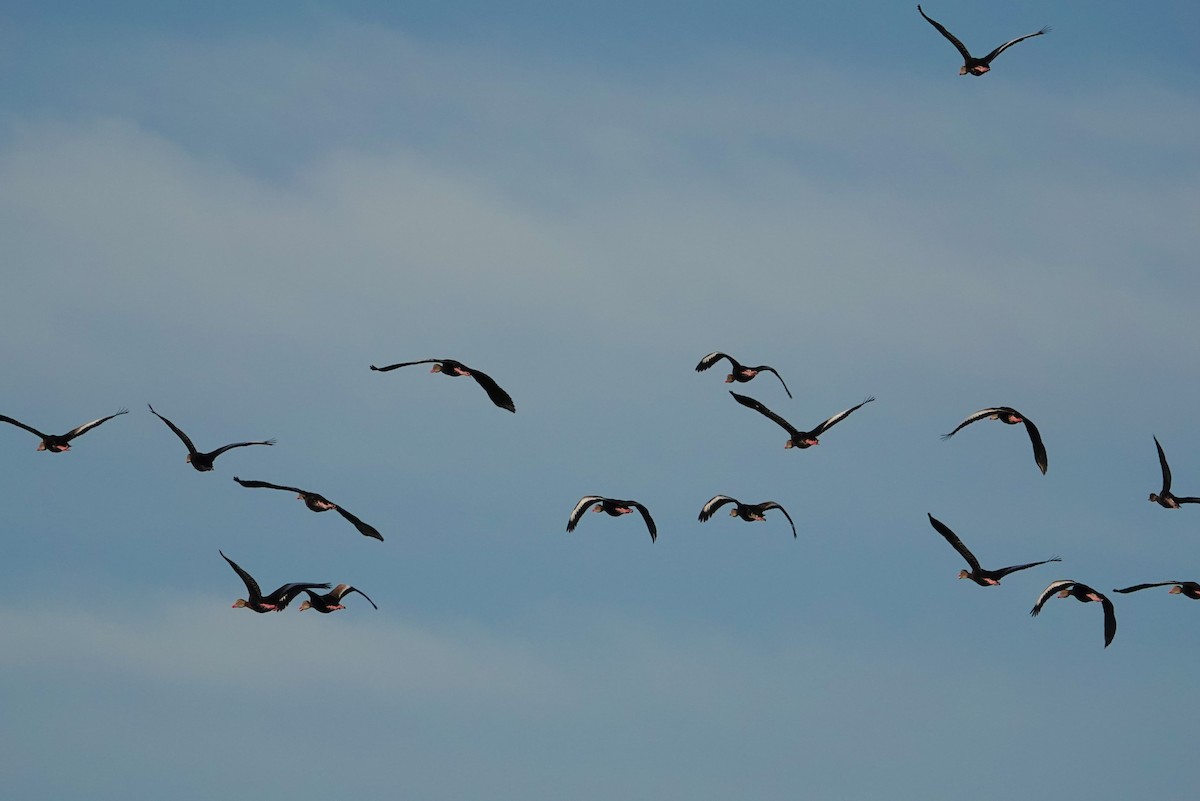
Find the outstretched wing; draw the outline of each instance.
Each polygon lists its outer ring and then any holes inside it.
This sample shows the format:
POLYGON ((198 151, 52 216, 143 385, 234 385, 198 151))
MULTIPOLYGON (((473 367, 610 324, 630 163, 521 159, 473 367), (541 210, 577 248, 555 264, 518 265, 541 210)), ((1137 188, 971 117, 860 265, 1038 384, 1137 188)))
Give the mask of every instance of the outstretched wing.
POLYGON ((1114 638, 1117 627, 1114 607, 1111 601, 1106 597, 1101 594, 1101 602, 1104 614, 1104 625, 1105 647, 1108 647, 1114 638))
POLYGON ((382 535, 374 528, 343 508, 339 505, 335 505, 335 509, 341 516, 352 524, 362 535, 383 541, 382 535))
POLYGON ((185 445, 190 454, 197 454, 198 452, 189 437, 171 421, 155 411, 152 406, 148 404, 150 411, 154 414, 168 426, 185 445))
POLYGON ((14 425, 36 435, 41 439, 45 440, 48 436, 32 427, 14 419, 6 416, 0 415, 0 422, 6 422, 14 425))
POLYGON ((1037 616, 1040 612, 1045 602, 1057 592, 1071 589, 1077 582, 1070 580, 1059 580, 1052 583, 1042 592, 1034 606, 1030 611, 1031 616, 1037 616))
POLYGON ((1049 559, 1025 564, 1005 567, 998 570, 992 571, 996 580, 998 580, 1012 573, 1051 562, 1063 561, 1057 556, 1049 559))
POLYGON ((702 358, 695 368, 697 372, 705 371, 722 359, 728 359, 732 365, 732 369, 735 373, 740 366, 736 360, 724 353, 720 352, 712 352, 702 358))
POLYGON ((207 455, 214 460, 221 454, 231 449, 241 447, 255 445, 264 445, 271 446, 275 444, 275 440, 272 439, 264 441, 256 441, 233 443, 223 446, 215 450, 207 455))
POLYGON ((356 588, 345 584, 339 584, 334 587, 331 593, 339 603, 345 595, 352 593, 358 593, 368 600, 375 609, 378 609, 377 605, 364 593, 356 588))
POLYGON ((650 534, 653 543, 656 541, 657 533, 657 528, 649 512, 645 506, 637 502, 629 502, 629 504, 638 510, 643 518, 650 534))
POLYGON ((1008 48, 1018 43, 1027 39, 1045 34, 1051 30, 1050 26, 1046 26, 1036 32, 1019 37, 1002 44, 980 60, 987 65, 996 57, 1008 48))
POLYGON ((493 403, 499 407, 515 413, 515 405, 508 393, 504 390, 488 375, 479 371, 471 369, 470 374, 475 380, 486 392, 493 403))
POLYGON ((836 414, 821 423, 810 432, 812 437, 817 437, 849 415, 866 404, 875 401, 874 397, 870 396, 861 403, 836 414))
POLYGON ((730 393, 737 402, 742 405, 752 409, 772 420, 785 429, 788 433, 794 437, 799 437, 801 432, 783 418, 766 407, 758 401, 752 398, 731 391, 730 393))
POLYGON ((1007 407, 994 407, 981 410, 970 415, 964 420, 952 431, 941 436, 941 439, 945 440, 951 437, 963 428, 972 423, 1001 413, 1007 411, 1007 407))
POLYGON ((385 372, 412 365, 430 363, 439 363, 446 360, 440 359, 426 359, 424 360, 414 361, 394 364, 382 367, 378 367, 374 365, 370 365, 370 370, 375 371, 385 372))
POLYGON ((769 372, 775 375, 780 382, 789 398, 793 397, 785 382, 776 370, 769 366, 763 365, 756 368, 761 372, 769 372))
POLYGON ((574 530, 585 511, 591 506, 596 503, 605 500, 600 496, 584 496, 576 505, 570 514, 567 526, 566 531, 570 532, 574 530))
POLYGON ((1047 473, 1048 461, 1046 450, 1036 426, 1028 419, 1028 418, 1021 416, 1031 441, 1035 458, 1035 462, 1043 474, 1047 473))
POLYGON ((1169 493, 1172 479, 1171 472, 1164 452, 1155 435, 1154 437, 1163 479, 1163 486, 1160 494, 1165 495, 1169 493))
POLYGON ((260 587, 254 578, 237 564, 219 550, 220 554, 231 567, 242 579, 249 595, 249 600, 253 601, 262 597, 260 587))
POLYGON ((92 429, 117 416, 129 413, 128 409, 122 408, 117 413, 91 421, 80 426, 63 435, 63 439, 68 441, 92 429))
POLYGON ((962 43, 943 26, 938 22, 927 16, 918 3, 918 10, 924 18, 948 40, 956 47, 965 60, 969 61, 972 57, 969 52, 962 43))
POLYGON ((761 508, 765 511, 771 509, 777 509, 782 512, 789 522, 793 530, 794 539, 797 535, 795 525, 787 511, 779 504, 773 501, 769 501, 761 504, 761 508))
POLYGON ((947 526, 927 512, 927 515, 932 526, 965 560, 972 569, 973 572, 979 572, 983 569, 977 559, 954 532, 947 526))
POLYGON ((273 484, 268 482, 249 480, 242 480, 236 476, 232 479, 242 486, 248 488, 266 488, 294 492, 301 495, 305 495, 309 494, 307 491, 294 487, 273 484))
POLYGON ((1115 589, 1112 591, 1119 593, 1130 593, 1140 591, 1149 588, 1172 585, 1181 585, 1187 583, 1179 581, 1168 581, 1164 582, 1160 582, 1135 585, 1121 589, 1115 589))
POLYGON ((275 611, 282 611, 300 592, 312 589, 326 589, 330 587, 329 583, 296 582, 282 585, 263 600, 275 606, 275 611))
POLYGON ((730 503, 740 504, 737 500, 729 496, 721 495, 716 495, 704 504, 697 519, 702 522, 708 521, 715 513, 719 508, 730 503))

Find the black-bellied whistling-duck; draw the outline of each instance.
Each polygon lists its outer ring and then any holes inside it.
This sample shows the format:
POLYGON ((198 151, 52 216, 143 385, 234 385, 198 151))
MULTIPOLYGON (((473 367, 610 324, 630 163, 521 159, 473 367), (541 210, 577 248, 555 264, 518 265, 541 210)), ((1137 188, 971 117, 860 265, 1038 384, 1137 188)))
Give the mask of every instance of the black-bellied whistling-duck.
POLYGON ((819 436, 827 430, 866 404, 874 401, 875 397, 869 397, 861 403, 834 415, 821 423, 809 432, 803 432, 753 398, 730 392, 734 399, 740 404, 756 411, 772 420, 785 429, 791 435, 784 447, 805 449, 819 444, 819 436))
POLYGON ((990 63, 1006 49, 1026 39, 1044 34, 1050 31, 1050 27, 1044 27, 1036 32, 1019 37, 1004 43, 982 58, 974 58, 960 40, 950 33, 947 29, 927 15, 918 3, 917 9, 925 19, 948 40, 956 47, 964 59, 964 64, 959 70, 960 75, 970 74, 978 77, 990 71, 990 63))
POLYGON ((327 582, 323 583, 300 582, 284 584, 268 595, 263 596, 256 580, 235 562, 219 551, 219 553, 244 582, 249 597, 246 599, 238 598, 231 608, 248 608, 258 613, 273 611, 283 611, 292 599, 302 591, 309 589, 327 589, 331 585, 327 582))
POLYGON ((1061 599, 1070 596, 1084 603, 1093 602, 1100 602, 1103 608, 1104 616, 1104 628, 1105 648, 1109 645, 1115 635, 1117 626, 1112 602, 1105 596, 1087 585, 1071 580, 1060 580, 1051 583, 1040 595, 1030 614, 1035 617, 1039 614, 1045 602, 1056 593, 1061 599))
POLYGON ((189 452, 185 459, 192 467, 198 471, 204 472, 213 470, 213 462, 220 455, 226 451, 235 448, 253 445, 274 445, 275 439, 263 441, 242 442, 229 444, 210 452, 202 453, 197 450, 187 435, 172 422, 158 413, 150 406, 150 411, 161 420, 174 432, 187 448, 189 452))
POLYGON ((451 359, 425 359, 411 362, 398 363, 382 367, 370 365, 370 369, 374 371, 385 372, 412 365, 430 363, 434 365, 430 372, 440 372, 451 377, 462 376, 470 376, 484 389, 493 403, 499 407, 515 413, 515 405, 508 393, 504 390, 488 375, 480 371, 469 368, 462 363, 451 359))
POLYGON ((0 415, 0 422, 5 422, 14 425, 38 436, 41 440, 37 448, 38 451, 48 451, 52 453, 60 453, 70 450, 70 442, 75 438, 100 425, 114 417, 128 413, 128 409, 121 409, 117 413, 88 422, 62 435, 49 435, 10 417, 0 415))
POLYGON ((705 371, 722 359, 726 359, 731 363, 730 372, 725 379, 725 383, 739 382, 744 383, 753 379, 761 372, 769 372, 776 375, 789 398, 793 397, 782 378, 774 368, 766 365, 761 365, 753 367, 744 366, 732 357, 722 352, 712 352, 702 358, 695 368, 697 372, 705 371))
POLYGON ((935 530, 942 535, 951 546, 955 548, 968 564, 972 570, 961 570, 958 579, 969 579, 981 586, 991 586, 998 585, 1003 577, 1011 573, 1055 561, 1061 561, 1060 557, 1053 557, 1047 560, 1006 567, 995 570, 983 569, 977 559, 952 530, 940 521, 928 514, 929 521, 935 530))
POLYGON ((727 504, 732 503, 736 506, 730 510, 730 516, 736 516, 747 522, 760 521, 765 521, 765 511, 772 509, 778 509, 788 520, 792 527, 794 538, 797 536, 796 529, 791 517, 781 505, 774 501, 768 501, 757 504, 745 504, 732 497, 723 495, 716 495, 704 504, 697 519, 702 522, 708 521, 718 509, 727 504))
POLYGON ((1042 473, 1046 473, 1048 466, 1048 460, 1046 450, 1037 427, 1023 415, 1011 407, 1004 406, 983 409, 969 416, 964 420, 952 431, 942 436, 943 441, 949 439, 960 430, 970 424, 983 419, 995 419, 1012 426, 1023 422, 1031 441, 1036 464, 1042 473))
POLYGON ((321 495, 294 487, 279 485, 261 481, 243 480, 235 476, 233 480, 242 486, 249 488, 266 488, 297 493, 297 497, 304 502, 307 508, 315 512, 334 510, 353 525, 362 535, 383 541, 383 537, 377 530, 340 506, 329 501, 321 495))
POLYGON ((598 496, 584 496, 576 505, 570 515, 566 529, 569 533, 574 530, 586 510, 591 507, 593 512, 604 512, 611 516, 618 516, 631 513, 635 509, 639 511, 643 518, 651 536, 652 542, 656 541, 657 533, 656 525, 646 507, 637 501, 611 499, 598 496))
POLYGON ((1200 498, 1194 497, 1177 497, 1170 490, 1172 478, 1170 468, 1162 448, 1155 435, 1154 439, 1156 446, 1163 479, 1163 486, 1159 493, 1150 493, 1149 501, 1157 503, 1164 508, 1173 509, 1178 509, 1181 504, 1195 504, 1200 503, 1200 498))
POLYGON ((1189 581, 1168 581, 1135 585, 1121 589, 1114 589, 1114 592, 1126 594, 1150 588, 1163 586, 1174 585, 1168 594, 1181 594, 1190 599, 1200 600, 1200 583, 1189 581))
POLYGON ((303 601, 299 607, 299 611, 304 611, 311 608, 321 613, 328 613, 346 608, 341 603, 342 598, 349 593, 358 593, 368 600, 374 608, 378 609, 377 605, 364 593, 356 588, 346 584, 338 584, 328 593, 320 595, 307 588, 303 591, 309 596, 308 600, 303 601))

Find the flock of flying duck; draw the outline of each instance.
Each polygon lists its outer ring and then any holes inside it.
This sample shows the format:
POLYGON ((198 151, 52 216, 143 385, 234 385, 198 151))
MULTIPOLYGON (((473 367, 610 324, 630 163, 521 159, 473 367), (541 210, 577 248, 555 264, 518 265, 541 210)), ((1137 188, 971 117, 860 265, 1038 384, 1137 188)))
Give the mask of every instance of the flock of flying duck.
MULTIPOLYGON (((347 594, 356 593, 378 608, 364 592, 346 584, 337 584, 325 595, 314 591, 331 588, 329 582, 287 582, 265 596, 254 577, 219 550, 221 556, 244 583, 249 598, 235 600, 233 608, 247 608, 259 613, 283 610, 302 593, 308 596, 298 608, 327 613, 345 608, 341 602, 347 594)), ((876 398, 871 397, 822 421, 807 432, 801 430, 754 398, 730 392, 735 401, 776 423, 790 435, 784 447, 804 449, 818 445, 821 435, 876 398)), ((431 372, 450 377, 472 377, 497 407, 515 413, 516 407, 510 395, 490 376, 453 359, 424 359, 378 367, 370 364, 371 371, 385 372, 420 364, 432 364, 431 372)), ((985 569, 954 531, 929 514, 930 525, 958 552, 970 567, 958 575, 981 586, 996 586, 1009 574, 1059 561, 1058 557, 991 570, 985 569)), ((1037 616, 1051 596, 1072 597, 1084 603, 1099 602, 1103 608, 1105 648, 1111 643, 1117 629, 1113 604, 1103 593, 1075 580, 1056 580, 1041 593, 1029 614, 1037 616)), ((1040 433, 1032 421, 1012 407, 1000 406, 975 411, 942 438, 947 440, 972 423, 991 418, 1009 425, 1023 424, 1031 442, 1035 464, 1044 475, 1048 468, 1048 458, 1040 433)), ((588 509, 615 517, 639 512, 654 543, 658 529, 648 509, 638 501, 586 495, 578 501, 569 516, 566 531, 574 531, 588 509)), ((318 493, 284 485, 235 477, 234 481, 245 488, 263 488, 293 492, 314 512, 335 511, 366 537, 383 541, 380 531, 318 493)), ((964 44, 917 5, 919 14, 957 49, 965 61, 958 74, 980 77, 990 71, 992 61, 1012 45, 1049 32, 1049 26, 1005 42, 981 58, 973 57, 964 44)), ((764 522, 766 511, 778 510, 787 520, 796 538, 795 523, 784 507, 773 500, 752 504, 718 493, 703 505, 697 518, 704 523, 723 507, 731 504, 730 515, 748 522, 764 522)), ((61 435, 49 435, 10 417, 0 415, 0 421, 27 430, 39 438, 38 451, 68 452, 74 439, 116 417, 129 413, 127 408, 83 424, 61 435)), ((198 451, 187 434, 151 406, 150 410, 181 440, 188 452, 185 461, 199 472, 213 471, 215 459, 231 449, 257 445, 273 446, 274 440, 237 442, 206 452, 198 451)), ((789 399, 793 396, 780 374, 769 365, 745 366, 727 354, 717 351, 705 355, 694 369, 702 373, 725 359, 731 365, 725 383, 747 383, 767 371, 778 379, 789 399)), ((1177 509, 1183 504, 1200 504, 1200 497, 1178 497, 1171 492, 1171 473, 1162 445, 1154 438, 1162 474, 1162 489, 1148 498, 1166 509, 1177 509)), ((1200 600, 1200 583, 1189 581, 1165 581, 1130 586, 1113 592, 1128 593, 1169 585, 1169 592, 1200 600)))
MULTIPOLYGON (((347 594, 356 593, 378 608, 364 592, 348 584, 339 584, 323 595, 314 591, 331 588, 329 582, 289 582, 264 595, 255 578, 221 551, 220 555, 244 583, 248 597, 236 599, 233 608, 247 608, 259 613, 283 610, 302 593, 308 595, 299 608, 326 613, 346 608, 341 602, 347 594)), ((736 402, 774 421, 790 435, 784 447, 803 449, 818 445, 820 436, 876 398, 870 396, 860 403, 831 416, 808 431, 802 431, 752 397, 729 392, 736 402)), ((1009 574, 1062 560, 1058 557, 994 569, 985 569, 953 530, 930 514, 929 524, 958 552, 971 569, 960 571, 959 579, 968 579, 981 586, 996 586, 1009 574)), ((1046 601, 1056 594, 1059 598, 1072 597, 1084 603, 1099 602, 1103 608, 1105 648, 1111 643, 1117 629, 1113 604, 1104 594, 1076 580, 1060 580, 1052 582, 1041 594, 1029 614, 1037 617, 1046 601)), ((429 359, 395 364, 381 368, 371 365, 370 370, 381 372, 418 364, 433 364, 431 371, 452 377, 470 376, 481 386, 495 406, 515 413, 513 398, 489 376, 452 359, 429 359)), ((1023 424, 1032 446, 1035 464, 1044 475, 1048 468, 1048 457, 1039 431, 1032 421, 1012 407, 996 406, 974 412, 941 438, 947 440, 974 422, 991 419, 1010 425, 1023 424)), ((646 506, 639 502, 585 494, 569 513, 566 531, 574 531, 587 510, 616 517, 638 511, 654 543, 659 530, 646 506)), ((241 486, 293 492, 313 512, 335 511, 364 536, 382 541, 383 537, 377 529, 316 492, 259 480, 244 480, 235 476, 233 480, 241 486)), ((797 537, 795 522, 779 502, 744 503, 728 495, 717 494, 703 504, 697 519, 705 523, 720 509, 731 504, 730 515, 748 522, 765 522, 767 511, 779 510, 797 537)), ((209 452, 199 452, 186 433, 150 405, 149 410, 181 440, 188 452, 184 460, 199 472, 213 471, 216 458, 231 449, 256 445, 274 445, 274 439, 231 443, 209 452)), ((0 420, 33 433, 40 440, 37 450, 58 453, 68 451, 74 439, 116 417, 129 413, 125 408, 115 413, 83 424, 62 435, 49 435, 11 417, 0 415, 0 420)), ((767 364, 748 368, 726 353, 715 351, 703 357, 694 369, 702 373, 725 359, 731 366, 724 383, 748 383, 764 371, 774 375, 790 398, 791 394, 779 373, 767 364)), ((1171 491, 1171 472, 1161 444, 1154 438, 1162 475, 1162 489, 1149 495, 1149 500, 1171 510, 1186 504, 1200 504, 1200 497, 1176 497, 1171 491)), ((1188 581, 1170 581, 1140 584, 1113 591, 1127 594, 1158 586, 1173 586, 1169 592, 1200 600, 1200 584, 1188 581)))

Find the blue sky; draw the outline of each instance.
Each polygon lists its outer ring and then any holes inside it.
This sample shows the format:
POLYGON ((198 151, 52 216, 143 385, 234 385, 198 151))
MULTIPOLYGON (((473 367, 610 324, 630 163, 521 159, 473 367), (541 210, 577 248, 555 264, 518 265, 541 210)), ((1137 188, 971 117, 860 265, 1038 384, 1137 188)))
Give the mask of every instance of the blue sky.
POLYGON ((1200 576, 1195 509, 1167 512, 1145 500, 1160 484, 1153 433, 1170 456, 1178 494, 1200 494, 1200 429, 1195 424, 1197 194, 1194 3, 1108 12, 1080 3, 925 3, 924 8, 978 53, 1049 23, 1055 31, 1007 51, 984 78, 958 77, 959 55, 906 3, 515 3, 189 4, 53 3, 0 10, 0 236, 6 376, 0 412, 54 433, 128 406, 62 456, 40 453, 26 431, 0 427, 5 477, 0 774, 20 798, 407 797, 427 799, 790 798, 1007 798, 1068 792, 1102 799, 1188 793, 1195 782, 1179 713, 1197 704, 1195 605, 1162 590, 1117 597, 1118 636, 1103 650, 1100 609, 1055 599, 1035 621, 1027 612, 1049 581, 1071 577, 1100 588, 1200 576), (777 367, 796 399, 769 378, 740 388, 803 427, 871 396, 879 398, 803 452, 783 450, 783 430, 731 401, 718 373, 691 369, 711 349, 777 367), (243 590, 218 548, 271 588, 289 580, 350 582, 370 594, 334 616, 230 610, 243 590), (927 512, 950 524, 988 567, 1063 556, 987 590, 954 579, 963 563, 926 523, 927 512), (477 387, 414 368, 379 375, 368 364, 450 357, 487 371, 516 399, 517 415, 495 409, 477 387), (1051 467, 1039 475, 1022 429, 981 422, 944 443, 937 438, 974 410, 1000 403, 1021 409, 1041 427, 1051 467), (379 528, 381 544, 283 494, 237 487, 233 475, 317 490, 379 528), (587 493, 639 499, 651 509, 661 534, 652 546, 639 520, 591 515, 566 535, 567 512, 587 493), (783 503, 800 531, 793 540, 784 520, 694 519, 715 493, 783 503), (275 436, 276 447, 235 450, 199 475, 147 402, 206 447, 275 436))

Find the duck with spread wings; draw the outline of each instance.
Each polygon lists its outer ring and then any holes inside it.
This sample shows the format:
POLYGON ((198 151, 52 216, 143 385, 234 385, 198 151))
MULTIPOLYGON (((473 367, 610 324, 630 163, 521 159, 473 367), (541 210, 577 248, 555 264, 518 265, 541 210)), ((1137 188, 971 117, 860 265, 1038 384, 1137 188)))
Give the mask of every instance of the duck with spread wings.
POLYGON ((77 437, 115 417, 128 413, 128 409, 121 409, 117 413, 88 422, 62 435, 49 435, 10 417, 0 415, 0 422, 5 422, 26 430, 41 439, 36 451, 47 451, 53 453, 60 453, 70 450, 70 442, 77 437))
POLYGON ((243 581, 249 598, 236 600, 231 608, 248 608, 257 613, 264 613, 272 611, 282 611, 300 592, 310 589, 327 589, 331 586, 328 582, 322 583, 300 582, 284 584, 268 595, 264 596, 256 580, 235 562, 221 552, 218 552, 243 581))
POLYGON ((1106 596, 1085 584, 1071 580, 1060 580, 1051 583, 1041 594, 1030 612, 1031 616, 1037 616, 1047 600, 1056 594, 1060 598, 1073 597, 1082 603, 1097 602, 1101 603, 1104 615, 1104 631, 1105 647, 1107 648, 1114 638, 1117 626, 1113 604, 1106 596))
POLYGON ((493 403, 499 407, 515 413, 515 405, 510 395, 504 390, 488 375, 480 371, 469 368, 463 363, 450 359, 426 359, 410 362, 399 363, 381 367, 370 365, 372 371, 385 372, 412 365, 433 363, 430 372, 443 374, 451 377, 470 376, 483 388, 493 403))
POLYGON ((762 372, 769 372, 775 375, 780 382, 789 398, 793 397, 785 382, 775 369, 767 365, 762 365, 751 367, 743 365, 732 357, 722 352, 712 352, 702 358, 695 368, 697 372, 705 371, 724 358, 730 362, 730 372, 725 379, 725 383, 737 382, 742 383, 748 382, 762 372))
POLYGON ((730 392, 734 399, 740 404, 756 411, 775 422, 790 434, 790 438, 785 444, 784 448, 794 448, 805 449, 819 444, 819 436, 845 418, 866 404, 876 400, 873 396, 856 405, 836 414, 822 422, 809 432, 801 431, 758 401, 749 397, 730 392))
POLYGON ((1030 38, 1042 35, 1050 31, 1050 27, 1046 26, 1036 32, 1013 39, 1001 45, 982 58, 974 58, 961 41, 954 36, 942 25, 925 14, 922 8, 918 5, 918 11, 929 23, 957 48, 964 59, 964 65, 960 68, 959 75, 970 74, 977 77, 989 72, 991 61, 1011 46, 1030 38))
POLYGON ((1177 497, 1171 491, 1172 476, 1165 454, 1155 435, 1154 440, 1156 445, 1162 476, 1163 485, 1159 493, 1150 493, 1149 501, 1154 502, 1167 509, 1179 509, 1181 504, 1200 504, 1200 497, 1177 497))
POLYGON ((954 436, 957 432, 972 423, 985 419, 995 419, 1009 425, 1023 423, 1031 441, 1036 464, 1043 474, 1047 473, 1048 463, 1047 452, 1037 427, 1027 418, 1016 410, 1010 407, 1003 406, 983 409, 970 415, 964 420, 952 431, 941 436, 942 440, 947 440, 954 436))
POLYGON ((1000 579, 1012 573, 1056 561, 1061 561, 1060 557, 1053 557, 1047 560, 1006 567, 995 570, 984 569, 974 555, 963 543, 953 530, 937 519, 926 513, 933 528, 964 558, 972 570, 961 570, 958 579, 969 579, 981 586, 992 586, 999 585, 1000 579))
POLYGON ((748 522, 765 521, 765 512, 772 509, 777 509, 788 519, 795 539, 797 535, 795 525, 787 511, 781 505, 774 501, 768 501, 757 504, 745 504, 732 497, 723 495, 716 495, 704 504, 698 516, 698 521, 705 522, 712 518, 718 509, 730 503, 735 505, 730 511, 730 516, 734 516, 748 522))
POLYGON ((647 508, 637 501, 613 499, 600 496, 584 496, 576 505, 570 515, 566 529, 569 533, 574 530, 587 509, 591 507, 593 512, 603 512, 615 517, 630 513, 635 509, 640 513, 644 520, 653 542, 657 540, 657 528, 647 508))
POLYGON ((353 525, 362 535, 383 541, 383 537, 376 529, 340 506, 328 500, 322 495, 297 488, 283 485, 276 485, 268 482, 251 480, 242 480, 235 476, 233 480, 243 487, 252 488, 266 488, 297 493, 297 498, 303 501, 309 510, 316 512, 323 512, 333 510, 353 525))
POLYGON ((241 442, 229 444, 212 451, 205 453, 199 452, 195 447, 189 437, 171 421, 155 411, 152 406, 149 406, 151 412, 166 424, 184 444, 188 451, 188 455, 184 458, 195 470, 203 472, 212 471, 214 467, 213 463, 218 456, 231 449, 253 445, 274 445, 275 440, 241 442))

